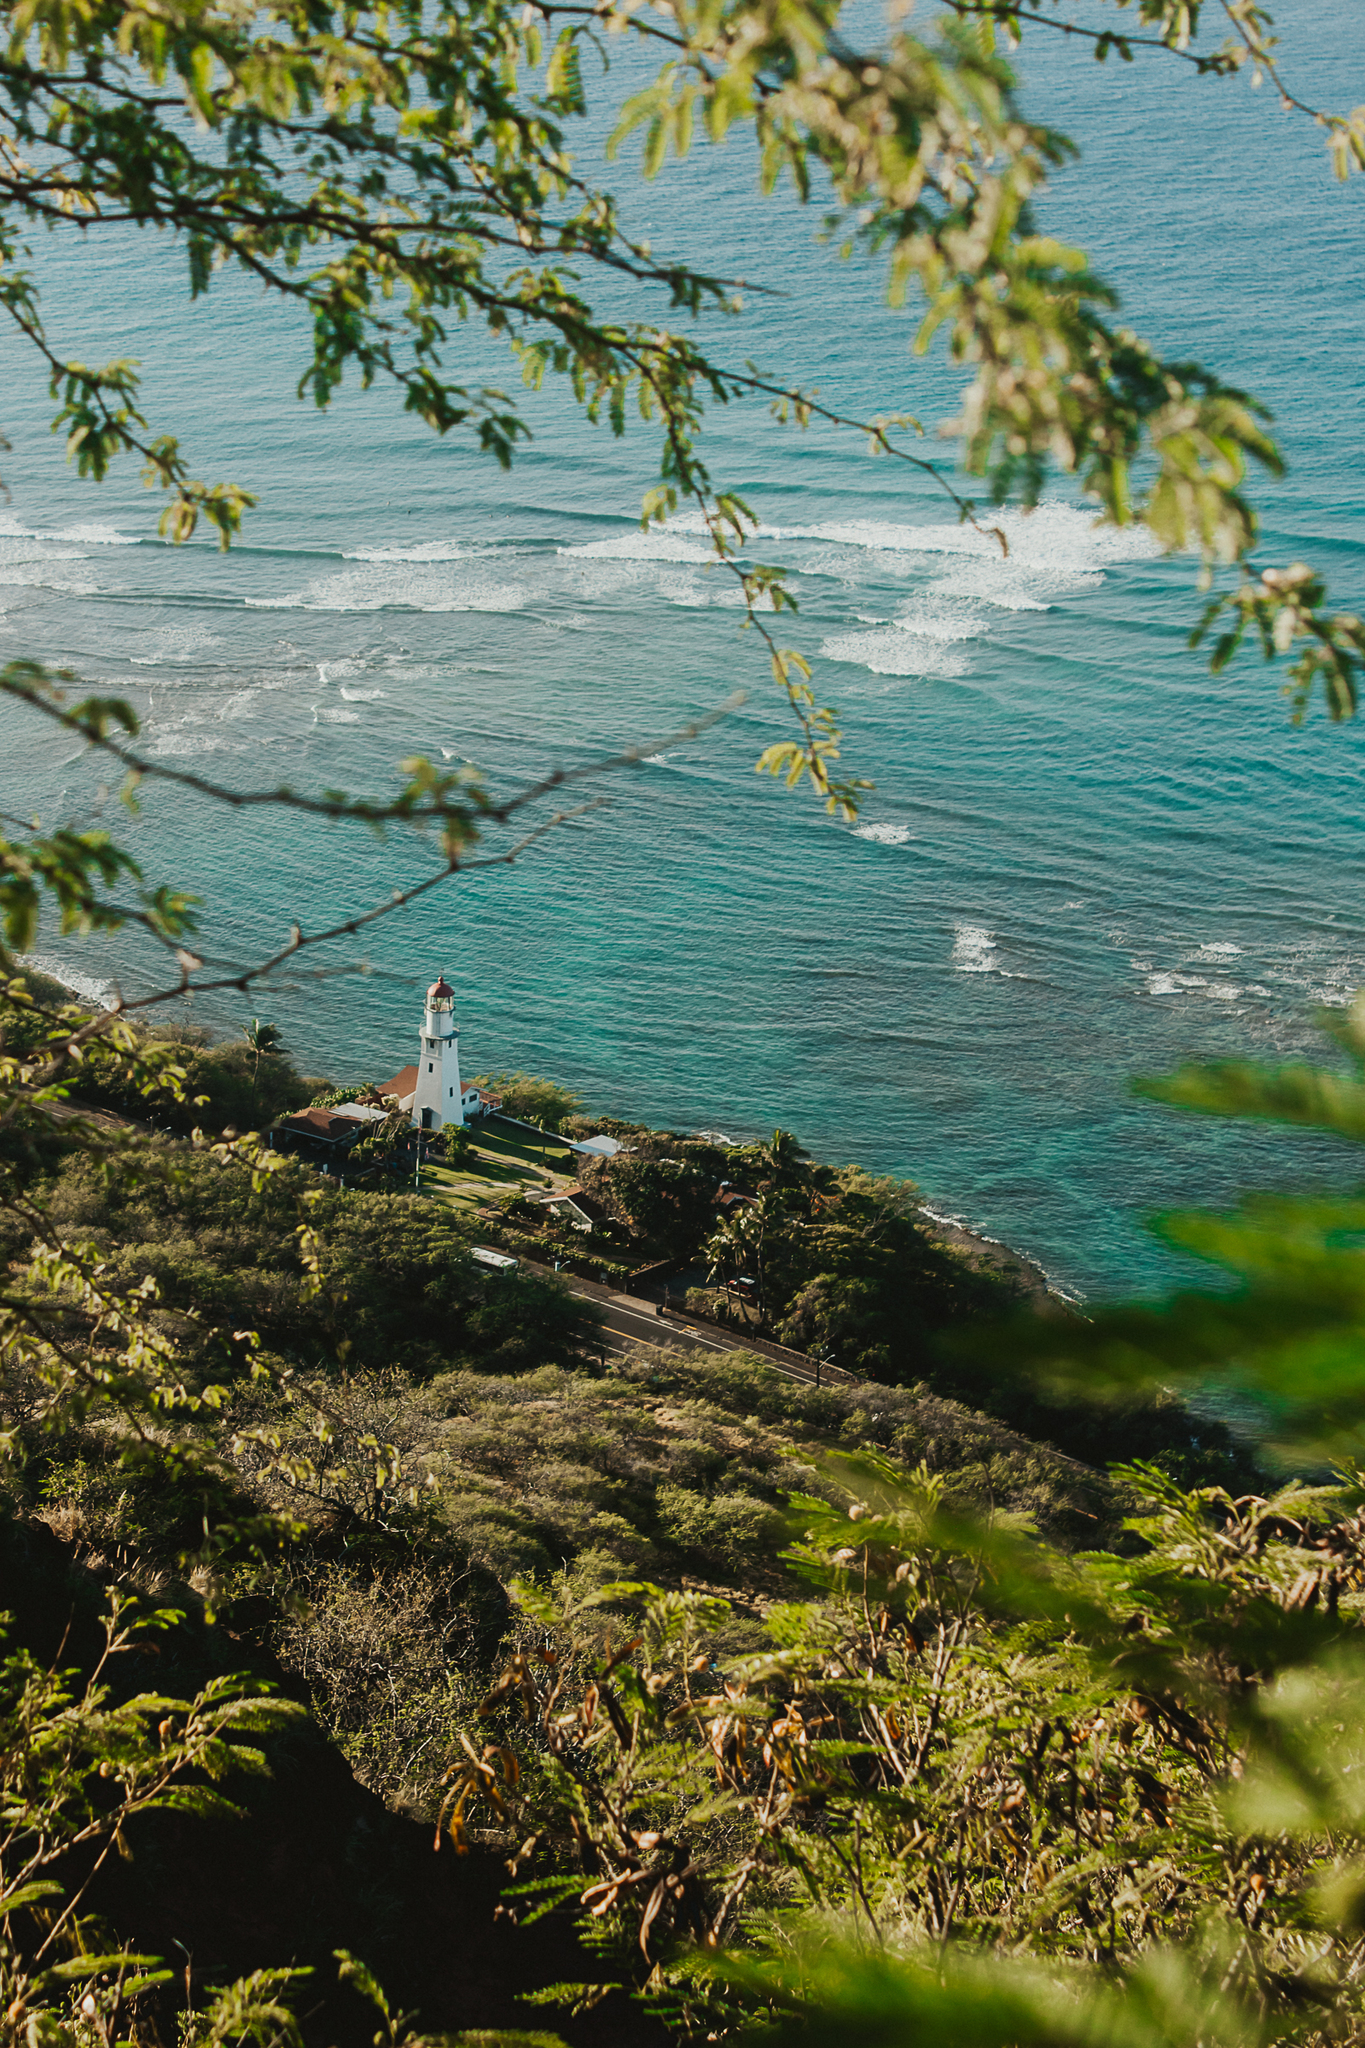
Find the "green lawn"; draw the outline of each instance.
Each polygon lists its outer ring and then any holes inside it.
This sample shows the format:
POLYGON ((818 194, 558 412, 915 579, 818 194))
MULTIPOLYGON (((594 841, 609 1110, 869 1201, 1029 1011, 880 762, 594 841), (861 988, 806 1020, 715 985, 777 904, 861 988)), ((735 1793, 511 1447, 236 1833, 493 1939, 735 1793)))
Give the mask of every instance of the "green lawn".
POLYGON ((467 1174, 457 1173, 446 1167, 429 1164, 423 1168, 421 1178, 421 1192, 428 1197, 443 1200, 459 1208, 472 1208, 480 1205, 497 1192, 492 1187, 467 1174))
POLYGON ((478 1150, 485 1154, 572 1175, 574 1155, 564 1143, 548 1133, 543 1144, 529 1134, 481 1127, 476 1142, 478 1150))
POLYGON ((537 1147, 530 1140, 481 1130, 468 1163, 457 1168, 434 1163, 422 1167, 422 1191, 462 1209, 474 1209, 496 1201, 512 1190, 563 1186, 571 1181, 573 1155, 561 1144, 549 1139, 543 1164, 537 1147))

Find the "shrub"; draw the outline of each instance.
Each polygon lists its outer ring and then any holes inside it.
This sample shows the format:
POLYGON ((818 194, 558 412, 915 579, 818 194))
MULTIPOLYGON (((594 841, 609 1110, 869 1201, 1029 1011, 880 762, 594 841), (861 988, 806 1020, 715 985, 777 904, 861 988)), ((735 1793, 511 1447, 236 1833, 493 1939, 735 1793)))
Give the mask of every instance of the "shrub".
POLYGON ((279 1585, 287 1606, 272 1641, 283 1662, 306 1683, 313 1710, 365 1783, 391 1800, 429 1811, 439 1802, 437 1790, 456 1724, 473 1720, 479 1694, 477 1674, 507 1626, 507 1603, 496 1581, 487 1572, 422 1560, 381 1573, 328 1562, 305 1569, 279 1585))
POLYGON ((570 1090, 554 1082, 517 1071, 475 1077, 474 1085, 501 1095, 503 1110, 508 1116, 542 1124, 546 1129, 558 1132, 569 1122, 579 1116, 583 1108, 582 1100, 570 1090))
POLYGON ((609 1159, 579 1161, 579 1181, 643 1237, 671 1255, 684 1255, 694 1250, 714 1219, 717 1178, 711 1171, 686 1161, 622 1155, 609 1159))
POLYGON ((658 1489, 657 1500, 661 1531, 670 1542, 729 1573, 749 1571, 773 1560, 788 1536, 785 1515, 771 1503, 742 1492, 731 1492, 708 1497, 678 1486, 663 1486, 658 1489))

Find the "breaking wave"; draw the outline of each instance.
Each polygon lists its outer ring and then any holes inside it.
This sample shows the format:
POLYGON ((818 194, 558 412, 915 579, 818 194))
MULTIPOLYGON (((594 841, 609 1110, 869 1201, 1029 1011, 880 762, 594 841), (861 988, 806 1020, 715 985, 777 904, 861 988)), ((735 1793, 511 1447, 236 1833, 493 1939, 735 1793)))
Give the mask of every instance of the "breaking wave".
POLYGON ((999 969, 1000 960, 993 931, 978 925, 963 923, 956 926, 950 963, 957 972, 991 974, 999 969))
POLYGON ((278 597, 246 597, 244 603, 250 608, 337 612, 363 612, 390 609, 406 609, 434 613, 470 611, 511 612, 522 609, 531 594, 525 586, 509 583, 496 583, 485 577, 454 577, 405 562, 372 564, 368 570, 350 570, 317 579, 305 590, 278 597))
POLYGON ((884 630, 833 635, 822 643, 820 651, 827 659, 864 666, 873 674, 927 678, 950 678, 965 675, 970 664, 967 651, 945 644, 943 640, 892 627, 884 630))
POLYGON ((85 546, 136 546, 141 544, 139 537, 125 534, 113 527, 102 523, 79 524, 52 530, 23 527, 13 515, 0 513, 0 540, 16 539, 42 543, 75 543, 85 546))
POLYGON ((435 540, 406 547, 359 548, 344 550, 342 559, 370 563, 440 563, 466 559, 472 553, 476 552, 452 540, 435 540))
POLYGON ((705 563, 717 561, 714 550, 679 530, 676 523, 665 529, 638 530, 615 538, 557 547, 556 552, 562 558, 577 560, 603 560, 638 563, 663 562, 705 563))
POLYGON ((20 963, 58 982, 75 996, 104 1008, 112 1007, 114 984, 109 980, 96 978, 71 967, 55 956, 29 953, 18 956, 20 963))
POLYGON ((899 846, 907 844, 912 836, 910 829, 902 825, 887 823, 867 823, 855 827, 852 836, 869 842, 890 846, 899 846))

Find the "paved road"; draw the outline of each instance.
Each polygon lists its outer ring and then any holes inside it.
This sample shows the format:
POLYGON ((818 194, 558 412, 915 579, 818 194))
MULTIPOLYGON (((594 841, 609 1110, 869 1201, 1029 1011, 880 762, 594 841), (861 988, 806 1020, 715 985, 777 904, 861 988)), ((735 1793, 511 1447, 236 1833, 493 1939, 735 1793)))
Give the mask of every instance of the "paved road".
MULTIPOLYGON (((566 1269, 559 1271, 522 1257, 522 1265, 533 1272, 562 1281, 568 1289, 592 1304, 603 1324, 603 1349, 620 1356, 639 1343, 685 1351, 746 1353, 788 1379, 819 1385, 820 1376, 814 1362, 787 1356, 770 1355, 775 1346, 758 1349, 754 1339, 741 1332, 731 1333, 712 1325, 694 1327, 675 1314, 657 1315, 653 1302, 643 1302, 582 1279, 566 1269)), ((851 1376, 841 1373, 839 1379, 848 1381, 851 1376)))
POLYGON ((604 1301, 595 1296, 589 1297, 575 1282, 575 1276, 561 1272, 559 1276, 573 1291, 591 1299, 604 1325, 609 1342, 607 1348, 620 1353, 632 1342, 711 1352, 744 1350, 742 1343, 718 1331, 699 1332, 675 1319, 657 1316, 652 1305, 626 1304, 619 1300, 604 1301))

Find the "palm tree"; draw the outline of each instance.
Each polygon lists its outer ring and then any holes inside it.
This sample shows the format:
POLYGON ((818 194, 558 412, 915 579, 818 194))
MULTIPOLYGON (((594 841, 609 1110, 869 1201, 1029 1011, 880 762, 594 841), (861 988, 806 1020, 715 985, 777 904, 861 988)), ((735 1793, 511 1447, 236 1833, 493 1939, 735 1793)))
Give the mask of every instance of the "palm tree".
POLYGON ((285 1049, 281 1031, 272 1024, 263 1024, 259 1018, 252 1018, 250 1025, 242 1027, 244 1036, 255 1057, 253 1071, 253 1096, 256 1092, 262 1057, 280 1056, 285 1049))
POLYGON ((790 1184, 801 1181, 811 1156, 799 1143, 793 1134, 780 1128, 774 1130, 772 1138, 763 1151, 776 1182, 790 1184))
POLYGON ((772 1212, 765 1199, 736 1206, 717 1227, 704 1247, 711 1278, 719 1274, 727 1286, 733 1273, 737 1277, 750 1268, 757 1283, 757 1306, 760 1323, 766 1312, 764 1258, 764 1240, 772 1212))
POLYGON ((731 1281, 737 1266, 742 1266, 743 1255, 734 1226, 734 1218, 732 1214, 722 1220, 702 1247, 702 1251, 708 1263, 708 1280, 720 1280, 728 1298, 731 1293, 731 1281))

